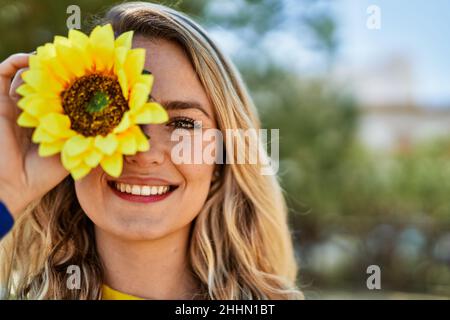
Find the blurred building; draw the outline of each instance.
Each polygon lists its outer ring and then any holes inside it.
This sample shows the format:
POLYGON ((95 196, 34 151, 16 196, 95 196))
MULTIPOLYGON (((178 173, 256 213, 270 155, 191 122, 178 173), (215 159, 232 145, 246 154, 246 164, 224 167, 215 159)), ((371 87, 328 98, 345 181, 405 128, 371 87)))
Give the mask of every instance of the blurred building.
POLYGON ((371 148, 382 151, 397 150, 401 150, 408 151, 417 142, 439 136, 445 135, 450 136, 450 109, 436 109, 423 107, 394 105, 389 106, 369 107, 363 108, 363 112, 360 119, 359 130, 359 135, 362 141, 371 148))
POLYGON ((450 135, 450 108, 439 108, 417 103, 414 95, 415 91, 414 71, 410 62, 406 56, 390 56, 386 61, 375 63, 363 69, 353 70, 351 77, 352 85, 362 112, 359 125, 359 137, 365 144, 373 149, 381 151, 400 150, 408 150, 417 142, 442 135, 450 135))

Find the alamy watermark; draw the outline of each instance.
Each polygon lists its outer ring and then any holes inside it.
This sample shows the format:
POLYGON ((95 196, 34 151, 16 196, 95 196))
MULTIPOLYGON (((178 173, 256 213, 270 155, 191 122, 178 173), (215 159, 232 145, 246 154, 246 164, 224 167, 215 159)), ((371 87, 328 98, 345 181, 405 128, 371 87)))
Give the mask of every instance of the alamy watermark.
POLYGON ((367 267, 366 273, 371 275, 367 278, 366 282, 366 285, 369 290, 381 290, 381 268, 377 265, 371 265, 367 267))
POLYGON ((381 10, 379 6, 375 5, 371 5, 366 9, 366 13, 370 16, 367 17, 366 23, 366 27, 370 30, 377 30, 381 29, 381 10))
POLYGON ((174 164, 239 164, 260 165, 260 175, 273 175, 277 174, 279 167, 279 129, 226 129, 222 131, 217 129, 202 129, 201 127, 189 130, 185 129, 177 129, 172 132, 171 141, 177 143, 172 147, 171 154, 171 159, 174 164))
POLYGON ((66 10, 66 13, 70 15, 68 17, 66 20, 66 25, 68 29, 81 29, 81 10, 79 6, 77 5, 69 5, 66 10))
POLYGON ((70 290, 77 290, 81 289, 81 270, 79 266, 77 265, 71 265, 67 267, 67 269, 66 273, 69 274, 69 275, 66 281, 66 287, 70 290))

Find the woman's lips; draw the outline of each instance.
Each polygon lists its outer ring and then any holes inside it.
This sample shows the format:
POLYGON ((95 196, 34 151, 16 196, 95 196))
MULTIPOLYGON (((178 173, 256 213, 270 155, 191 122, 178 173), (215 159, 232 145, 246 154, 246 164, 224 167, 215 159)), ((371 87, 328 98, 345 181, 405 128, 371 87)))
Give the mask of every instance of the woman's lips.
MULTIPOLYGON (((117 182, 113 181, 108 181, 108 185, 112 190, 114 194, 123 199, 131 202, 148 203, 155 202, 163 200, 169 196, 176 190, 178 186, 170 185, 163 188, 164 193, 160 194, 146 194, 149 192, 142 192, 146 195, 140 194, 132 194, 129 188, 126 193, 126 191, 123 192, 119 190, 120 188, 117 187, 117 182), (168 188, 167 192, 165 190, 168 188)), ((147 187, 142 186, 141 190, 147 187)), ((122 189, 123 191, 123 186, 122 189)))

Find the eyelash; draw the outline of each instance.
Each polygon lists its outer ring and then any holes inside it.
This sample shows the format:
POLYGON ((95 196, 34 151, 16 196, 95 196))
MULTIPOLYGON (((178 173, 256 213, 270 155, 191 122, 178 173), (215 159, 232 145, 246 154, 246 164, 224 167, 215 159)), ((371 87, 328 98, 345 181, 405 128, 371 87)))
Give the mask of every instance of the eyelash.
POLYGON ((171 119, 167 125, 168 126, 172 126, 176 128, 177 129, 189 129, 189 130, 197 128, 201 128, 201 124, 197 121, 191 118, 185 117, 176 117, 171 119))

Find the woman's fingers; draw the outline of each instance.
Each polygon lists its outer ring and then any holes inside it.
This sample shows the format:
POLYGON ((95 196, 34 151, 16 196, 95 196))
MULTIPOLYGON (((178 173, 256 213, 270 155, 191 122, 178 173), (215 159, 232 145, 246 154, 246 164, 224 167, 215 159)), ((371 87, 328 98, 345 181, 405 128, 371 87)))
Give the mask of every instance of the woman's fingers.
POLYGON ((9 92, 9 95, 16 103, 21 97, 16 91, 19 86, 24 83, 24 82, 21 76, 24 71, 28 70, 28 68, 23 68, 19 70, 18 70, 14 77, 14 78, 11 84, 9 92))
MULTIPOLYGON (((15 122, 20 113, 20 109, 15 106, 20 99, 21 97, 16 91, 19 86, 23 83, 22 74, 28 67, 30 54, 21 53, 12 55, 0 64, 0 116, 4 116, 5 118, 15 122)), ((21 145, 25 151, 29 143, 28 139, 24 139, 29 135, 25 133, 26 129, 15 126, 14 129, 16 133, 16 137, 22 142, 21 145)))
POLYGON ((12 55, 5 60, 0 64, 0 95, 8 96, 10 90, 11 84, 11 80, 17 72, 20 69, 28 67, 29 55, 30 54, 20 53, 12 55))
POLYGON ((21 78, 22 73, 28 67, 30 54, 14 54, 0 64, 0 145, 4 151, 0 157, 0 198, 5 201, 14 214, 18 214, 33 200, 38 198, 53 188, 70 173, 63 168, 60 159, 60 155, 45 158, 38 155, 38 146, 31 143, 30 137, 32 129, 18 126, 16 122, 17 116, 20 111, 16 104, 20 96, 16 92, 17 87, 23 82, 21 78))

